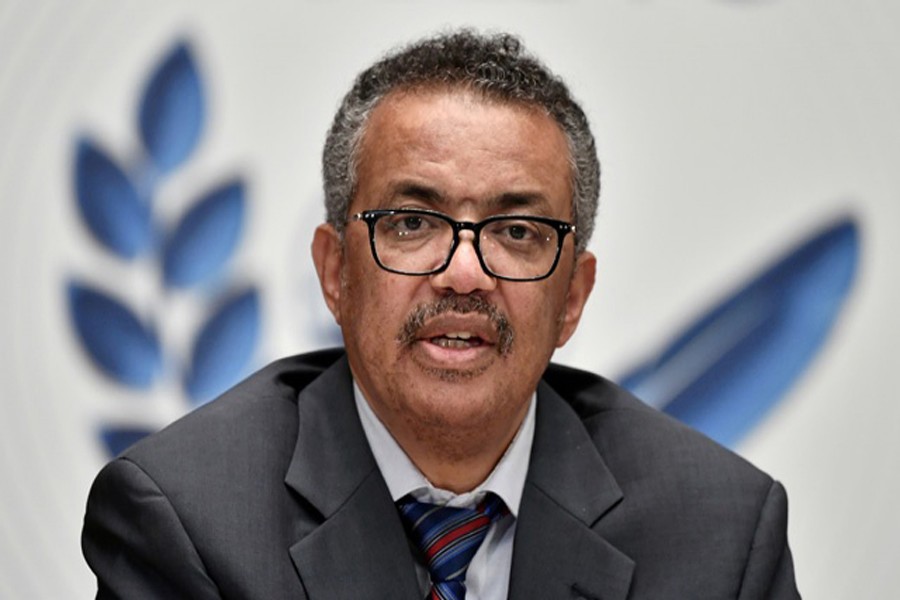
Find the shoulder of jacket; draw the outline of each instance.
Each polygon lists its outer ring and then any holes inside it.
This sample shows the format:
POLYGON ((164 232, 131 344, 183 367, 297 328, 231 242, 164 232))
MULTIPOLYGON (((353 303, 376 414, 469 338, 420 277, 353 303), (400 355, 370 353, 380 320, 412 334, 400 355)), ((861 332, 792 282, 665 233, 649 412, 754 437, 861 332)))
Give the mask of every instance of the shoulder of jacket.
POLYGON ((184 458, 188 455, 236 450, 258 438, 274 440, 284 438, 287 442, 296 430, 297 398, 301 391, 344 356, 343 349, 330 349, 279 359, 260 369, 213 400, 179 418, 156 433, 146 437, 121 454, 140 465, 152 464, 162 459, 176 460, 179 455, 184 458))
POLYGON ((604 377, 585 371, 552 363, 544 374, 544 381, 576 412, 604 460, 615 472, 619 465, 647 473, 682 472, 689 478, 695 475, 701 479, 708 476, 723 481, 733 478, 761 491, 767 490, 772 484, 771 477, 731 450, 722 446, 707 436, 657 409, 649 406, 628 391, 604 377))

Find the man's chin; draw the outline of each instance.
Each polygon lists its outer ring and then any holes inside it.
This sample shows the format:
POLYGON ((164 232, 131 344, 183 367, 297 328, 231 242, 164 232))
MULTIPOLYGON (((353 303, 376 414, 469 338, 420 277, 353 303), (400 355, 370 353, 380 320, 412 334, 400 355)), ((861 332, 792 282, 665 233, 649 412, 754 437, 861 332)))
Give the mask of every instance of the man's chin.
POLYGON ((440 368, 425 366, 421 366, 422 370, 430 377, 437 379, 445 383, 462 383, 471 381, 484 374, 487 370, 487 366, 476 369, 462 369, 440 368))

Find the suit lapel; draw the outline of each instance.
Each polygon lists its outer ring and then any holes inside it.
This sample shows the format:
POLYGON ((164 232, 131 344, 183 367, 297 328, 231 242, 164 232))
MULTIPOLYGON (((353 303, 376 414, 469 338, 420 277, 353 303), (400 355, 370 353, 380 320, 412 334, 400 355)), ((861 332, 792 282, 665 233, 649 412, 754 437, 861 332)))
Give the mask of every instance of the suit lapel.
POLYGON ((299 425, 296 447, 285 480, 321 517, 317 522, 300 524, 297 540, 290 548, 290 554, 310 600, 322 600, 334 598, 413 599, 419 596, 413 560, 398 514, 369 448, 355 409, 348 362, 343 358, 301 392, 298 399, 299 425))
POLYGON ((622 492, 600 456, 577 415, 552 389, 542 382, 538 391, 537 417, 534 444, 516 530, 509 598, 588 598, 596 600, 614 600, 626 598, 630 587, 634 562, 591 529, 622 500, 622 492))

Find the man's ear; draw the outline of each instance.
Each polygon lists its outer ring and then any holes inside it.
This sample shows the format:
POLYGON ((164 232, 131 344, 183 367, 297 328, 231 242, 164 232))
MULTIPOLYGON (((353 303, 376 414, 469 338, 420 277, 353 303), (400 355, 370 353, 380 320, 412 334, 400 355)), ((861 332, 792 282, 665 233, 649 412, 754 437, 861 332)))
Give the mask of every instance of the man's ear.
POLYGON ((560 332, 557 342, 557 347, 561 347, 568 341, 575 331, 582 315, 583 309, 594 286, 597 260, 594 254, 588 251, 583 251, 576 259, 575 268, 570 281, 560 332))
POLYGON ((324 299, 337 324, 341 324, 340 308, 342 260, 342 246, 340 236, 331 224, 326 224, 319 225, 315 231, 311 247, 312 257, 319 280, 324 299))

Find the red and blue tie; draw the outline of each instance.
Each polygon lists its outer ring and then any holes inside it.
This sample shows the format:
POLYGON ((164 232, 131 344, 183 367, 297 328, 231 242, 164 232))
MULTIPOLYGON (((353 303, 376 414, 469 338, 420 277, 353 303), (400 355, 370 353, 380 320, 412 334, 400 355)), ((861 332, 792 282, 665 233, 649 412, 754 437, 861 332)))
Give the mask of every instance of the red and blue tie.
POLYGON ((493 520, 509 513, 499 496, 490 493, 475 509, 446 507, 416 501, 410 496, 405 496, 398 501, 397 505, 409 537, 423 552, 431 579, 432 587, 426 600, 464 600, 466 591, 465 584, 466 573, 472 558, 482 543, 493 520))

